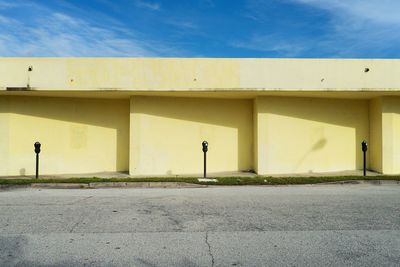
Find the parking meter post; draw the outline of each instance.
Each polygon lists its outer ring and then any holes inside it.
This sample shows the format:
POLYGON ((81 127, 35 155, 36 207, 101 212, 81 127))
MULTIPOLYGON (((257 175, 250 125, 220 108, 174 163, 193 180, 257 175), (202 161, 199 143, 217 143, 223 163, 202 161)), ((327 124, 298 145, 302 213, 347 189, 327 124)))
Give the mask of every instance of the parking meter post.
POLYGON ((39 154, 41 151, 41 144, 39 142, 35 142, 34 145, 36 156, 36 169, 35 176, 37 180, 39 176, 39 154))
POLYGON ((363 155, 363 161, 364 159, 363 166, 363 176, 366 176, 366 153, 364 150, 363 155))
POLYGON ((35 175, 36 179, 38 179, 39 173, 39 154, 36 154, 36 174, 35 175))
POLYGON ((203 141, 202 144, 202 150, 204 155, 203 172, 203 177, 206 178, 206 154, 208 150, 208 143, 207 141, 203 141))
POLYGON ((366 176, 366 153, 368 149, 368 145, 366 141, 365 140, 360 144, 362 145, 363 157, 363 176, 366 176))
POLYGON ((203 177, 206 178, 206 152, 204 152, 204 164, 203 177))

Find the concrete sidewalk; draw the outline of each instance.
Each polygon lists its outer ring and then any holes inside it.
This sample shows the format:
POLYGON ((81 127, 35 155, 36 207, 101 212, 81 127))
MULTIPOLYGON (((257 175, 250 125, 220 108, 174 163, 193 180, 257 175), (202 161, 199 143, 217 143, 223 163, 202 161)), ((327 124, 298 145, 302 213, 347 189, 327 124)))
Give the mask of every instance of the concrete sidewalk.
MULTIPOLYGON (((214 185, 214 183, 204 184, 200 184, 181 182, 93 182, 91 183, 37 183, 17 185, 9 184, 0 184, 0 190, 26 189, 30 188, 39 189, 87 189, 126 188, 126 189, 133 188, 141 189, 150 188, 180 189, 187 188, 196 188, 219 187, 227 186, 236 187, 239 186, 237 185, 214 185)), ((400 181, 392 180, 347 180, 345 181, 341 181, 311 184, 316 186, 321 185, 396 185, 400 185, 400 181)), ((239 185, 240 186, 252 186, 256 187, 260 186, 265 187, 300 186, 305 186, 303 185, 295 184, 277 185, 262 185, 256 184, 258 185, 239 185)))
MULTIPOLYGON (((141 176, 132 176, 127 172, 99 172, 95 173, 90 173, 68 174, 46 175, 40 175, 40 178, 47 179, 54 179, 77 178, 94 178, 92 177, 101 178, 137 178, 160 177, 172 178, 189 177, 202 177, 203 174, 167 175, 141 176)), ((349 171, 332 172, 328 172, 316 173, 312 172, 297 174, 291 174, 267 175, 273 177, 318 177, 341 176, 363 176, 363 170, 347 170, 349 171)), ((258 175, 254 172, 242 171, 232 172, 210 173, 206 176, 210 178, 215 177, 254 177, 258 175)), ((26 176, 16 176, 0 177, 2 179, 35 179, 35 175, 30 175, 26 176)), ((382 174, 372 171, 367 171, 367 176, 381 176, 382 174)))

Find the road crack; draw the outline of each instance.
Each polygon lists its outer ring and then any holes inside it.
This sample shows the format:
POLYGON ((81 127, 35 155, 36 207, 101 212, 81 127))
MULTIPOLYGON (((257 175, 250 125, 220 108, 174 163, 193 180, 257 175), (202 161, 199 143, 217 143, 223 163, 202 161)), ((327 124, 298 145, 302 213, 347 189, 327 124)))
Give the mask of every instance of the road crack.
POLYGON ((210 256, 211 260, 212 266, 213 267, 215 263, 214 255, 212 253, 210 244, 208 240, 208 231, 206 231, 205 236, 205 242, 208 248, 208 252, 210 256))
POLYGON ((85 197, 81 199, 79 199, 71 203, 72 205, 78 203, 83 202, 91 198, 93 198, 93 196, 88 196, 86 197, 85 197))
POLYGON ((82 215, 80 219, 79 217, 79 219, 71 228, 69 232, 72 233, 73 233, 73 232, 78 225, 84 221, 85 217, 83 216, 82 215))

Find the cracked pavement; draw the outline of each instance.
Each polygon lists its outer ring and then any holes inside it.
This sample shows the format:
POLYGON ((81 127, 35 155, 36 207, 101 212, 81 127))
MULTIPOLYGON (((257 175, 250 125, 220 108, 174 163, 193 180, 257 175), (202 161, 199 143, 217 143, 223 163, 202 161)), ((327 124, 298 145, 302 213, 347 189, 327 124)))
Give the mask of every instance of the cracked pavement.
POLYGON ((0 266, 224 266, 317 266, 326 265, 341 266, 345 265, 360 266, 397 266, 400 261, 400 185, 350 185, 277 186, 273 187, 254 186, 177 189, 78 189, 73 190, 55 189, 20 189, 0 192, 0 266))

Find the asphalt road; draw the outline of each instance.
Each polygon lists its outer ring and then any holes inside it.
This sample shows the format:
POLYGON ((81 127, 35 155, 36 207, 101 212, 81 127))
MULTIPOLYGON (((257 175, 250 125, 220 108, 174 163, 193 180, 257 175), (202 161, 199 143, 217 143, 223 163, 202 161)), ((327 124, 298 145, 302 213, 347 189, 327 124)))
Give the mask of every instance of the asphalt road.
POLYGON ((400 266, 400 185, 321 185, 316 186, 246 187, 227 187, 188 189, 98 189, 94 190, 26 189, 0 192, 0 266, 7 266, 306 266, 400 266))

